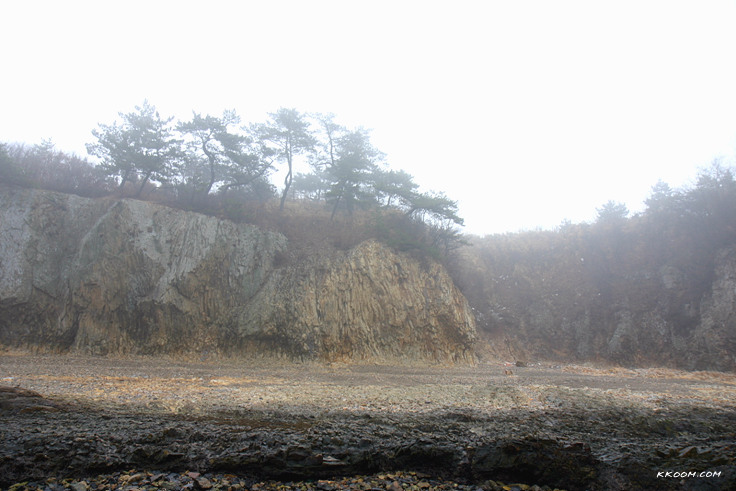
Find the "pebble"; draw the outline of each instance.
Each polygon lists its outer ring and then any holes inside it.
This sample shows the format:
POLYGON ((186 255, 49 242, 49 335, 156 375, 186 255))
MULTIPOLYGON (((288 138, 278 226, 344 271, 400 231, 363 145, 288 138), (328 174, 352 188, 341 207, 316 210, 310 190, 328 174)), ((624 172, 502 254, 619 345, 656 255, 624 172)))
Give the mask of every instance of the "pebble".
POLYGON ((554 491, 548 487, 531 486, 524 484, 507 484, 495 481, 486 481, 482 483, 464 484, 432 477, 416 472, 406 472, 384 473, 368 476, 355 476, 338 479, 296 482, 286 482, 272 481, 258 482, 252 478, 230 474, 201 474, 197 472, 171 473, 167 474, 141 471, 133 469, 125 472, 101 475, 83 480, 65 479, 60 481, 51 477, 46 483, 23 482, 11 485, 7 490, 18 491, 53 491, 70 490, 74 491, 115 490, 135 491, 140 490, 181 490, 188 489, 197 490, 262 491, 285 490, 322 491, 346 491, 350 490, 373 491, 402 491, 406 490, 421 491, 506 491, 513 490, 554 491))
POLYGON ((198 485, 200 489, 210 489, 214 486, 213 485, 211 481, 205 477, 202 477, 195 479, 196 484, 198 485))
POLYGON ((80 481, 74 483, 70 486, 73 491, 87 491, 89 490, 89 486, 86 481, 80 481))

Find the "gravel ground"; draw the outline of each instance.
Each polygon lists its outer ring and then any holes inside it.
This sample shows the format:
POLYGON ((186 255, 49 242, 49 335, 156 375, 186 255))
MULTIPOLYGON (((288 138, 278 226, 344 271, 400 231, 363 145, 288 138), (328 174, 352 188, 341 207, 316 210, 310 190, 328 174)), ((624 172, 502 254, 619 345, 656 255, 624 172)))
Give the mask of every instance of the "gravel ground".
POLYGON ((192 361, 148 358, 121 359, 3 353, 0 364, 0 487, 22 489, 394 489, 687 489, 736 489, 736 375, 728 373, 540 365, 518 367, 502 363, 467 366, 319 365, 269 360, 192 361))

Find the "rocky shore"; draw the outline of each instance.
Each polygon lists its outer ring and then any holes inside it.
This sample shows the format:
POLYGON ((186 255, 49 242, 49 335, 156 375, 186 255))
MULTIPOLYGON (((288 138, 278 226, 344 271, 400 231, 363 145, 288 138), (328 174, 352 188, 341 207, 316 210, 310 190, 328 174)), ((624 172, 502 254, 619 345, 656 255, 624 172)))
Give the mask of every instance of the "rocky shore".
POLYGON ((8 489, 262 489, 432 489, 720 489, 736 487, 736 375, 723 373, 540 365, 508 366, 498 363, 469 367, 445 366, 329 365, 296 364, 271 360, 189 361, 147 358, 88 358, 7 353, 0 355, 0 487, 8 489))

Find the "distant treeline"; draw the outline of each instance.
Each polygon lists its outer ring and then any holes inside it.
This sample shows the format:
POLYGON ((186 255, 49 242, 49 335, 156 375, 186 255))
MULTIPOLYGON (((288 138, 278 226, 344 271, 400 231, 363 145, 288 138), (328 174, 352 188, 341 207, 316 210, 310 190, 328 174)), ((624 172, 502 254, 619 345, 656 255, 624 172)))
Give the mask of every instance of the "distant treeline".
MULTIPOLYGON (((593 295, 604 301, 627 298, 636 303, 643 298, 631 288, 632 279, 636 279, 637 288, 645 288, 648 282, 661 282, 658 276, 646 277, 645 273, 667 266, 682 271, 682 282, 677 289, 685 296, 698 298, 710 284, 714 255, 720 248, 736 246, 736 181, 733 170, 715 162, 710 168, 701 171, 694 187, 675 190, 660 180, 653 188, 643 212, 630 217, 625 205, 610 202, 598 210, 598 217, 593 224, 564 224, 554 231, 539 231, 489 236, 472 240, 484 267, 478 270, 478 275, 491 274, 502 284, 513 284, 517 293, 526 291, 551 297, 567 292, 573 297, 593 295)), ((479 277, 469 283, 486 283, 485 278, 479 277)), ((465 290, 478 292, 483 288, 473 288, 468 284, 465 290)))
POLYGON ((98 159, 97 163, 56 150, 50 141, 31 146, 20 144, 0 144, 0 180, 16 184, 73 193, 92 197, 112 194, 155 201, 242 221, 256 221, 264 216, 264 204, 277 202, 282 221, 289 219, 283 210, 294 200, 318 212, 321 219, 326 212, 331 222, 340 216, 353 218, 356 213, 371 214, 374 232, 400 248, 425 250, 441 255, 457 247, 461 242, 458 226, 463 224, 456 203, 442 193, 420 192, 412 176, 403 171, 388 170, 382 153, 372 145, 368 131, 362 128, 350 129, 337 123, 332 114, 305 114, 293 109, 281 108, 262 123, 243 124, 234 109, 226 111, 220 116, 194 114, 190 121, 179 122, 161 116, 154 106, 146 101, 132 112, 119 114, 119 120, 109 124, 101 124, 91 132, 95 141, 87 145, 88 153, 98 159), (280 166, 284 173, 283 186, 277 191, 270 177, 280 166), (296 159, 309 164, 310 173, 295 173, 296 159))
MULTIPOLYGON (((369 132, 361 128, 349 129, 337 123, 333 114, 307 114, 284 108, 270 114, 267 122, 243 124, 234 109, 217 116, 194 114, 190 122, 161 117, 155 107, 146 101, 134 111, 120 114, 118 120, 91 130, 95 141, 87 145, 88 153, 98 159, 97 163, 56 150, 51 140, 34 145, 0 143, 0 180, 19 185, 42 188, 93 197, 111 195, 139 198, 262 225, 290 226, 282 232, 299 236, 323 227, 341 217, 338 245, 349 247, 362 238, 375 237, 403 250, 421 249, 443 257, 467 242, 456 227, 463 224, 456 203, 441 193, 421 193, 410 173, 387 169, 384 155, 371 144, 369 132), (279 166, 284 170, 284 183, 278 190, 270 179, 279 166), (309 163, 310 173, 296 173, 293 168, 297 159, 309 163)), ((679 263, 736 239, 736 187, 733 170, 717 162, 701 172, 694 187, 676 190, 661 181, 654 186, 645 211, 632 217, 624 205, 610 201, 601 207, 594 224, 565 224, 555 231, 527 232, 472 239, 494 271, 519 270, 514 264, 545 260, 567 265, 566 274, 583 266, 566 260, 575 255, 586 267, 586 282, 605 276, 606 289, 611 289, 610 277, 638 267, 637 261, 679 263), (588 265, 597 264, 597 274, 588 265)), ((473 282, 466 276, 461 283, 473 282)))
POLYGON ((679 366, 730 366, 725 363, 708 364, 709 357, 719 360, 736 351, 736 338, 732 324, 714 326, 712 331, 723 334, 718 354, 705 348, 680 348, 689 333, 698 332, 722 255, 736 250, 736 182, 734 170, 718 162, 700 172, 692 186, 674 190, 661 181, 654 185, 643 212, 631 215, 625 205, 610 201, 601 207, 594 223, 566 223, 554 230, 474 237, 461 235, 456 203, 442 194, 421 193, 409 174, 384 168, 384 157, 372 144, 365 129, 349 130, 335 123, 332 115, 306 115, 292 109, 279 109, 267 122, 242 126, 233 110, 218 117, 194 115, 191 121, 177 123, 162 117, 147 103, 109 125, 101 125, 92 132, 97 141, 87 147, 99 163, 55 150, 51 141, 35 145, 0 143, 0 182, 90 196, 135 197, 277 230, 289 237, 290 254, 297 255, 352 247, 366 239, 377 239, 397 249, 442 260, 470 303, 482 330, 503 335, 540 357, 602 359, 633 364, 649 362, 679 366), (278 190, 269 178, 279 165, 284 171, 283 187, 278 190), (293 171, 296 157, 310 164, 311 172, 302 175, 293 171), (675 353, 687 353, 698 359, 688 365, 672 359, 675 353), (622 336, 623 327, 631 326, 633 334, 622 336))
MULTIPOLYGON (((611 201, 599 209, 597 220, 590 224, 564 224, 556 230, 490 236, 472 239, 473 247, 465 249, 463 258, 452 266, 453 276, 477 313, 481 329, 519 334, 534 349, 558 348, 560 355, 573 357, 584 350, 571 333, 577 325, 589 325, 593 331, 584 333, 592 339, 590 350, 605 358, 602 348, 594 343, 609 339, 626 314, 642 320, 657 314, 669 331, 682 334, 692 331, 701 321, 700 304, 711 294, 718 254, 736 249, 736 183, 733 170, 716 161, 711 167, 701 171, 692 187, 675 190, 661 181, 653 187, 643 212, 630 216, 625 206, 611 201)), ((617 362, 632 362, 670 356, 672 351, 656 352, 656 345, 631 345, 617 362)), ((730 341, 732 350, 736 350, 735 336, 730 341)), ((659 359, 660 363, 671 363, 671 359, 659 359)), ((733 327, 716 326, 733 331, 733 327)))

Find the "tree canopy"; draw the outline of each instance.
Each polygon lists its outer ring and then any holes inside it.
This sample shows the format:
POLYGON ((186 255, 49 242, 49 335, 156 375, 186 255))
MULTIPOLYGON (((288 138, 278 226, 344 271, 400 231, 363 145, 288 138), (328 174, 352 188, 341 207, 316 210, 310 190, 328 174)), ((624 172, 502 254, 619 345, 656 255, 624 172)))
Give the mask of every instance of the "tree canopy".
POLYGON ((284 187, 279 209, 283 210, 293 179, 294 160, 297 155, 312 151, 316 142, 310 131, 310 124, 304 115, 295 109, 280 108, 277 112, 269 114, 269 121, 253 126, 254 132, 261 141, 269 148, 271 153, 275 155, 276 159, 287 164, 287 170, 284 180, 284 187))
POLYGON ((183 182, 207 196, 214 188, 224 190, 234 187, 244 187, 265 176, 272 168, 267 152, 255 145, 251 136, 233 131, 240 123, 240 118, 234 110, 223 111, 222 117, 206 116, 194 113, 191 121, 179 123, 176 128, 183 136, 186 145, 184 167, 182 174, 183 182))
POLYGON ((162 119, 154 106, 145 101, 142 105, 136 107, 134 112, 119 114, 122 119, 120 125, 116 122, 111 125, 101 125, 91 133, 97 138, 97 142, 87 145, 88 153, 101 159, 101 168, 110 175, 119 177, 121 189, 129 182, 138 183, 138 188, 135 195, 139 196, 149 180, 165 185, 174 174, 179 157, 180 141, 175 138, 173 131, 172 118, 162 119))
POLYGON ((291 108, 281 108, 269 114, 266 122, 243 125, 240 116, 233 110, 224 111, 220 117, 193 112, 192 120, 174 123, 172 118, 162 118, 154 106, 146 101, 129 113, 119 113, 120 121, 101 125, 92 132, 97 141, 87 145, 89 154, 100 158, 99 169, 116 183, 121 192, 130 184, 136 184, 134 196, 139 196, 149 183, 159 188, 175 190, 179 197, 201 202, 213 194, 222 195, 232 188, 245 192, 272 188, 266 179, 281 165, 285 167, 278 210, 283 212, 289 195, 324 204, 333 220, 339 215, 350 217, 358 210, 394 211, 403 213, 407 218, 430 228, 435 236, 428 242, 437 243, 437 236, 456 239, 460 233, 453 227, 462 225, 456 202, 441 193, 420 191, 412 176, 403 170, 387 170, 386 156, 372 144, 369 132, 363 128, 348 128, 338 123, 333 114, 306 114, 291 108), (309 172, 295 172, 297 164, 311 168, 309 172))
MULTIPOLYGON (((277 203, 282 211, 288 197, 297 200, 293 207, 321 207, 328 221, 344 229, 352 222, 364 226, 370 219, 376 236, 398 248, 449 251, 464 242, 457 227, 463 224, 456 202, 440 192, 423 191, 408 172, 389 168, 384 154, 374 146, 366 129, 344 127, 330 114, 308 114, 283 108, 269 115, 269 120, 261 124, 243 124, 239 115, 232 109, 215 116, 193 112, 190 121, 176 122, 170 117, 164 117, 146 100, 132 112, 120 113, 117 121, 99 126, 91 132, 96 141, 87 145, 89 154, 99 159, 95 162, 56 151, 51 140, 34 146, 0 143, 0 179, 8 183, 40 187, 91 196, 113 192, 114 187, 120 195, 142 197, 239 220, 254 220, 262 203, 277 203), (267 179, 280 166, 286 166, 286 176, 278 201, 275 187, 267 179)), ((575 247, 585 247, 585 270, 602 285, 613 283, 602 280, 619 268, 635 240, 649 241, 647 246, 638 245, 635 253, 651 262, 666 258, 674 264, 684 264, 693 257, 710 257, 704 253, 736 239, 736 171, 717 160, 709 167, 701 170, 692 188, 674 189, 660 181, 653 186, 644 211, 632 215, 624 204, 609 200, 599 210, 594 224, 567 224, 556 231, 575 247)), ((529 243, 528 237, 518 243, 529 243)))

